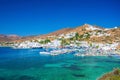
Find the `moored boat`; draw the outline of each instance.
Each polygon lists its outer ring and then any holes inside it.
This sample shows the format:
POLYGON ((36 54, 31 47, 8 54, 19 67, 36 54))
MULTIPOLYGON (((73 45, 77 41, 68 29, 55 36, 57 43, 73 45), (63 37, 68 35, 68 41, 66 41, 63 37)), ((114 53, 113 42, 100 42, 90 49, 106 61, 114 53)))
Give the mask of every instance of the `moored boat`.
POLYGON ((119 58, 120 60, 120 54, 110 54, 107 56, 112 57, 119 58))
POLYGON ((50 52, 38 52, 41 54, 50 54, 50 52))

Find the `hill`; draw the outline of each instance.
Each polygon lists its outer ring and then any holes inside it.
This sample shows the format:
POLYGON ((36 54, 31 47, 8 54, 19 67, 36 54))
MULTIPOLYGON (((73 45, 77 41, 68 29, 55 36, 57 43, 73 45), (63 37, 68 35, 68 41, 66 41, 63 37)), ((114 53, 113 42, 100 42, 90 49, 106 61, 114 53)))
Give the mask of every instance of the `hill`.
POLYGON ((48 34, 33 36, 28 36, 22 37, 15 35, 0 35, 0 42, 21 42, 29 40, 29 41, 43 39, 48 39, 53 40, 60 37, 62 35, 67 36, 72 33, 78 33, 80 37, 81 36, 83 37, 79 40, 82 40, 92 42, 97 42, 104 43, 108 42, 106 43, 120 42, 120 28, 116 28, 108 29, 104 28, 94 25, 84 24, 84 25, 76 27, 77 28, 67 28, 56 31, 48 34), (88 35, 89 35, 89 38, 86 39, 85 36, 88 35))
POLYGON ((21 39, 21 37, 17 35, 6 35, 0 34, 0 42, 10 42, 16 40, 21 39))

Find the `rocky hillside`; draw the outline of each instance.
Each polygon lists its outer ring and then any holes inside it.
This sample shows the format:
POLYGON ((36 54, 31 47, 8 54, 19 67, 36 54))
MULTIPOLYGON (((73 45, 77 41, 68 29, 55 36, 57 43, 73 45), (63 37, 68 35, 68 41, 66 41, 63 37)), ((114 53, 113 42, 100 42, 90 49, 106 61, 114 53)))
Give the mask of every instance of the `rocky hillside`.
POLYGON ((48 34, 39 36, 41 38, 46 38, 52 36, 58 36, 62 34, 66 34, 72 31, 73 30, 75 29, 72 28, 66 28, 59 30, 48 34))
POLYGON ((105 74, 100 78, 97 80, 120 80, 120 69, 114 69, 113 71, 105 74))
POLYGON ((12 41, 19 42, 25 41, 28 40, 33 40, 44 39, 49 38, 51 40, 55 39, 59 37, 61 36, 59 35, 64 35, 72 33, 77 33, 81 36, 83 37, 80 37, 84 39, 79 39, 82 40, 83 40, 91 42, 100 42, 104 43, 108 42, 106 43, 120 42, 120 28, 117 28, 107 29, 97 26, 86 24, 85 25, 79 26, 75 28, 67 28, 63 29, 47 34, 43 35, 33 36, 20 37, 16 35, 6 35, 8 36, 4 35, 0 35, 0 42, 12 41), (89 35, 89 38, 85 39, 87 38, 84 38, 86 35, 89 35))
POLYGON ((0 34, 0 42, 11 42, 12 41, 21 39, 21 37, 17 35, 6 35, 0 34))
POLYGON ((101 27, 89 25, 90 24, 85 24, 85 25, 78 27, 72 30, 74 31, 71 32, 76 32, 80 34, 78 35, 82 35, 89 34, 90 36, 87 40, 87 41, 96 42, 100 42, 104 43, 108 42, 106 43, 120 42, 120 28, 106 29, 101 27))
POLYGON ((14 42, 20 42, 28 40, 32 41, 31 40, 44 39, 49 38, 47 37, 51 38, 49 37, 59 36, 61 34, 66 34, 74 29, 70 28, 64 28, 66 29, 62 29, 51 33, 42 35, 32 36, 21 37, 20 39, 14 40, 14 42))

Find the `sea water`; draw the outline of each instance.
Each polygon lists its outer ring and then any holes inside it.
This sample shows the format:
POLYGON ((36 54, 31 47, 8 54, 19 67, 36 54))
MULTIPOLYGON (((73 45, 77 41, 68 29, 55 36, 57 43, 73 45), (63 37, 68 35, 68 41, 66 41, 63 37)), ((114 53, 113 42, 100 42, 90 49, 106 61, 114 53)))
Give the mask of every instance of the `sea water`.
POLYGON ((120 67, 120 60, 116 58, 107 57, 103 56, 105 57, 79 57, 75 56, 72 54, 65 54, 54 56, 46 55, 42 55, 38 53, 41 51, 45 51, 42 49, 13 49, 8 47, 8 48, 1 47, 0 50, 0 80, 96 80, 105 73, 110 71, 115 68, 120 67))

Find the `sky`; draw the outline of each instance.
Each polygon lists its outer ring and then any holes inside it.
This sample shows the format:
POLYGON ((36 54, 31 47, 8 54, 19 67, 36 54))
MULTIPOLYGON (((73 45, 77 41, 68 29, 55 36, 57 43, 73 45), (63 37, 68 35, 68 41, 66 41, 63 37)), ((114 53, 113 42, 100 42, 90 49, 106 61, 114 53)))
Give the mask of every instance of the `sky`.
POLYGON ((79 26, 80 26, 86 23, 88 24, 101 26, 107 28, 115 27, 116 26, 120 26, 120 0, 0 0, 0 34, 16 34, 22 36, 34 35, 45 34, 61 29, 66 28, 73 28, 79 26))

